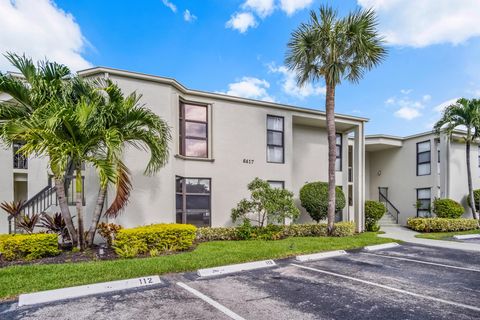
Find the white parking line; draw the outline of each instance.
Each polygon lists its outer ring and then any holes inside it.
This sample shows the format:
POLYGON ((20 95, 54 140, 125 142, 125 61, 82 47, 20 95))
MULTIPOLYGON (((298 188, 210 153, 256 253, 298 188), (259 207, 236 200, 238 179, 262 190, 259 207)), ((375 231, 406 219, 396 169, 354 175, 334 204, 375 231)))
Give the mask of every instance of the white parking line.
POLYGON ((387 258, 399 260, 406 261, 414 262, 423 264, 439 266, 449 268, 457 269, 476 272, 480 272, 480 269, 471 268, 449 265, 437 263, 418 260, 414 259, 398 257, 384 255, 372 253, 361 252, 359 253, 365 255, 369 255, 387 258))
POLYGON ((177 282, 177 285, 188 291, 199 298, 211 305, 232 319, 237 320, 245 320, 245 319, 219 303, 200 292, 182 282, 177 282))
POLYGON ((380 284, 348 276, 328 271, 314 268, 308 267, 301 265, 295 264, 291 264, 291 265, 304 269, 333 276, 342 278, 362 283, 369 285, 374 286, 392 291, 408 295, 424 299, 438 302, 472 310, 476 311, 480 311, 480 308, 473 306, 455 302, 433 297, 420 294, 380 284))

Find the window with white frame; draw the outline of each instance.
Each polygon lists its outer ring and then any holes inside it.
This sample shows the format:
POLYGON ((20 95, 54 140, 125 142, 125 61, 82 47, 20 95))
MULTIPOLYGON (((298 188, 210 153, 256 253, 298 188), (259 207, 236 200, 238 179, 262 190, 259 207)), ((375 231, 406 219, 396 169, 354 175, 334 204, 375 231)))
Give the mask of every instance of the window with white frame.
POLYGON ((284 189, 284 181, 270 180, 266 181, 269 183, 270 187, 274 188, 275 189, 284 189))
POLYGON ((267 162, 274 163, 284 163, 284 117, 268 115, 267 118, 267 162))
POLYGON ((417 189, 417 217, 430 217, 431 215, 431 188, 419 188, 421 189, 417 189))
POLYGON ((426 141, 417 143, 416 148, 417 153, 416 157, 417 163, 417 176, 431 175, 431 144, 430 140, 426 141))

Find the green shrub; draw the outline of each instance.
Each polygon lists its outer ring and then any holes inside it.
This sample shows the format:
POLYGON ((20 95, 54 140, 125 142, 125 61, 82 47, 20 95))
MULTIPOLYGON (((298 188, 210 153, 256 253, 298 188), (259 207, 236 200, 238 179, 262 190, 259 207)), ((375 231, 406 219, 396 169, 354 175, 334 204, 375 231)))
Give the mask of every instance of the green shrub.
POLYGON ((464 214, 464 210, 463 206, 459 203, 451 199, 435 199, 433 202, 433 211, 439 219, 440 218, 459 218, 464 214))
MULTIPOLYGON (((474 198, 476 212, 480 210, 479 206, 480 198, 480 189, 476 189, 472 192, 474 192, 474 198)), ((467 202, 469 207, 471 207, 470 203, 468 199, 469 195, 467 193, 467 202)))
POLYGON ((365 211, 365 226, 367 231, 378 231, 379 227, 377 223, 383 216, 386 212, 386 207, 382 203, 377 201, 367 200, 364 205, 365 211))
POLYGON ((196 235, 196 227, 188 224, 154 224, 152 225, 128 229, 120 229, 117 234, 113 244, 116 253, 123 257, 132 257, 141 254, 145 254, 154 248, 160 252, 179 251, 189 249, 192 245, 196 235))
POLYGON ((237 227, 202 227, 197 229, 196 236, 196 240, 201 242, 210 241, 236 240, 238 240, 237 235, 237 227))
MULTIPOLYGON (((204 241, 229 240, 249 240, 253 239, 272 240, 276 240, 291 237, 304 237, 327 236, 327 224, 323 223, 280 225, 269 225, 263 228, 253 226, 247 222, 241 226, 237 227, 201 228, 197 229, 197 241, 204 241)), ((355 224, 352 222, 339 222, 334 225, 334 229, 333 236, 343 237, 344 236, 350 236, 355 234, 355 224)))
POLYGON ((17 260, 21 259, 26 260, 31 260, 58 255, 60 252, 58 248, 58 236, 55 234, 38 234, 20 235, 16 235, 2 236, 0 243, 0 251, 5 260, 17 260))
POLYGON ((412 229, 416 231, 423 232, 449 232, 458 231, 473 230, 479 227, 477 220, 473 219, 465 219, 461 218, 457 219, 441 218, 409 218, 407 221, 407 226, 412 229))
POLYGON ((248 189, 251 193, 250 198, 241 200, 236 207, 231 210, 231 217, 234 224, 238 219, 243 221, 247 219, 259 226, 263 228, 266 224, 281 223, 287 219, 295 220, 299 216, 300 212, 294 202, 293 193, 285 189, 275 188, 271 187, 267 181, 256 178, 248 184, 248 189))
MULTIPOLYGON (((328 209, 328 183, 322 182, 311 182, 313 183, 308 183, 303 186, 300 191, 300 198, 302 207, 304 207, 314 221, 319 222, 327 217, 328 209)), ((344 193, 340 187, 336 187, 336 198, 335 207, 336 211, 342 210, 346 205, 344 193)))

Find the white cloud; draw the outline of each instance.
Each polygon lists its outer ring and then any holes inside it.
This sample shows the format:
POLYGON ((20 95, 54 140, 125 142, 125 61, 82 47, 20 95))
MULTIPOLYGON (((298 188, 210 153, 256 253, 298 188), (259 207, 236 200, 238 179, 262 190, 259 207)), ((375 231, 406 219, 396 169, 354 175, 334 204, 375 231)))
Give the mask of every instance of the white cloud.
POLYGON ((273 13, 274 9, 275 9, 274 0, 246 0, 244 4, 242 6, 243 9, 249 9, 255 12, 259 17, 263 18, 268 16, 273 13))
POLYGON ((410 89, 403 89, 399 92, 403 95, 399 98, 393 97, 388 98, 385 102, 386 105, 397 108, 398 109, 394 112, 394 116, 408 120, 411 120, 422 116, 421 110, 425 108, 427 103, 431 100, 431 96, 428 94, 423 95, 421 98, 416 100, 411 98, 409 95, 414 90, 410 89))
POLYGON ((447 107, 451 105, 456 103, 456 101, 460 98, 458 97, 456 98, 450 99, 441 103, 433 108, 434 111, 438 113, 442 113, 445 109, 447 107))
POLYGON ((193 22, 198 19, 197 18, 195 15, 193 15, 188 9, 184 11, 184 15, 183 16, 185 21, 188 22, 193 22))
MULTIPOLYGON (((42 60, 46 58, 50 60, 65 64, 75 71, 93 66, 82 55, 83 50, 88 43, 82 34, 79 26, 72 15, 63 11, 52 2, 47 0, 20 0, 14 1, 0 0, 0 55, 7 51, 21 54, 25 54, 35 60, 42 60)), ((0 56, 0 70, 13 70, 13 68, 4 57, 0 56)))
POLYGON ((167 7, 173 12, 175 13, 177 12, 177 8, 175 4, 174 4, 168 0, 162 0, 163 4, 167 7))
POLYGON ((476 0, 464 0, 460 1, 442 0, 357 0, 358 4, 364 8, 374 8, 379 16, 379 27, 388 42, 394 45, 410 46, 415 47, 425 47, 433 44, 450 43, 455 45, 463 42, 473 37, 480 36, 480 1, 476 0))
POLYGON ((314 85, 309 82, 300 88, 297 84, 295 72, 288 69, 287 67, 283 66, 276 67, 274 64, 270 64, 269 67, 270 72, 281 74, 283 76, 282 83, 282 88, 285 93, 300 99, 303 99, 310 96, 324 95, 326 91, 326 87, 319 85, 314 85))
POLYGON ((285 12, 289 16, 300 10, 304 9, 310 6, 313 1, 314 0, 280 0, 280 6, 281 10, 285 12))
POLYGON ((228 88, 229 88, 227 92, 219 92, 221 93, 229 95, 247 98, 273 102, 274 98, 269 95, 267 90, 270 86, 269 82, 257 78, 251 77, 243 77, 240 81, 228 84, 228 88))
POLYGON ((418 109, 410 107, 403 107, 399 109, 394 113, 396 117, 402 118, 407 120, 411 120, 420 116, 421 116, 421 114, 418 110, 418 109))
POLYGON ((230 20, 226 23, 226 28, 231 28, 237 30, 241 33, 245 33, 249 28, 253 28, 257 26, 257 22, 254 16, 250 13, 246 12, 241 12, 243 13, 236 13, 232 15, 230 20))

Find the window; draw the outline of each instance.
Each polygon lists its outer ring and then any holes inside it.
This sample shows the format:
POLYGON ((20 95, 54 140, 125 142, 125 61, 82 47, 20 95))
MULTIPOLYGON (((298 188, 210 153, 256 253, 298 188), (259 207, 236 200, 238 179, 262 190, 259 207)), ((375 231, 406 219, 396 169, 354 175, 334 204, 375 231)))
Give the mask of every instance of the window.
POLYGON ((22 146, 23 148, 24 143, 17 142, 13 142, 13 168, 16 169, 28 169, 28 162, 27 158, 23 156, 24 155, 18 153, 18 151, 22 146))
POLYGON ((277 116, 272 116, 268 115, 267 118, 267 162, 276 163, 284 163, 284 118, 277 116))
POLYGON ((417 176, 430 175, 431 171, 431 145, 430 141, 423 141, 425 142, 421 142, 417 143, 417 176))
POLYGON ((179 134, 180 142, 180 154, 184 156, 202 158, 208 158, 208 110, 206 105, 197 105, 189 103, 180 102, 180 120, 179 118, 180 126, 179 134))
POLYGON ((269 183, 270 187, 278 189, 284 189, 284 181, 278 181, 268 180, 267 182, 269 183))
POLYGON ((176 176, 176 223, 185 223, 192 224, 198 227, 209 227, 211 224, 211 179, 207 178, 185 178, 176 176))
POLYGON ((336 171, 342 171, 342 134, 337 133, 336 136, 336 158, 335 167, 336 171))
POLYGON ((420 188, 422 189, 417 189, 417 217, 430 217, 431 215, 431 188, 420 188))

